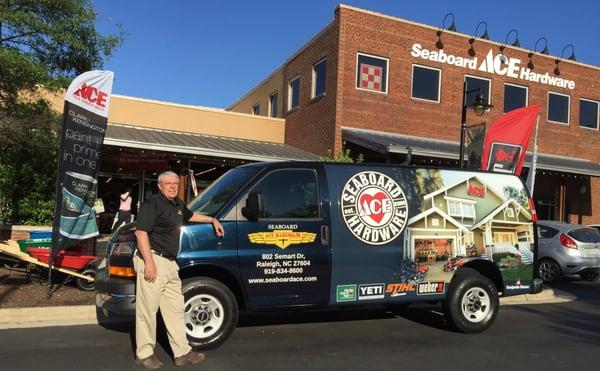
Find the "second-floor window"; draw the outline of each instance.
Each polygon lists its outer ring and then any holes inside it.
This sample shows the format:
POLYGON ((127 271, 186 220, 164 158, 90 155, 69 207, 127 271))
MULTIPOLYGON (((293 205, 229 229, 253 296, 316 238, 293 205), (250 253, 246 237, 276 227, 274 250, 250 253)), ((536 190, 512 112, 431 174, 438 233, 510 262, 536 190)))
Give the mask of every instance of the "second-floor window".
POLYGON ((472 106, 475 102, 477 95, 480 94, 486 99, 486 103, 490 105, 491 99, 491 80, 485 78, 470 76, 465 76, 466 85, 467 93, 465 102, 467 106, 472 106))
POLYGON ((326 85, 326 59, 322 59, 313 66, 312 77, 312 98, 317 97, 325 93, 326 85))
POLYGON ((594 129, 598 129, 599 125, 599 102, 585 99, 580 99, 580 104, 579 125, 582 127, 594 129))
POLYGON ((272 117, 278 117, 279 112, 278 111, 278 92, 275 92, 269 96, 269 116, 272 117))
POLYGON ((519 108, 527 106, 528 92, 528 88, 526 87, 510 84, 504 84, 504 111, 505 113, 519 108))
POLYGON ((412 91, 411 96, 416 99, 425 100, 436 102, 440 102, 440 92, 441 70, 435 68, 417 65, 413 65, 412 78, 412 91))
POLYGON ((548 94, 548 113, 547 120, 553 122, 565 124, 569 124, 569 112, 570 96, 562 94, 550 92, 548 94))
POLYGON ((256 115, 260 115, 260 104, 256 103, 258 104, 253 105, 252 110, 253 114, 256 115))
POLYGON ((447 200, 448 210, 448 214, 454 217, 475 218, 475 210, 474 203, 467 202, 463 202, 456 200, 447 200))
POLYGON ((388 69, 388 59, 360 53, 357 53, 356 85, 357 90, 358 89, 378 92, 387 93, 388 83, 387 79, 388 69))
POLYGON ((300 83, 300 76, 297 76, 290 80, 288 87, 288 110, 290 110, 295 108, 299 106, 300 83))

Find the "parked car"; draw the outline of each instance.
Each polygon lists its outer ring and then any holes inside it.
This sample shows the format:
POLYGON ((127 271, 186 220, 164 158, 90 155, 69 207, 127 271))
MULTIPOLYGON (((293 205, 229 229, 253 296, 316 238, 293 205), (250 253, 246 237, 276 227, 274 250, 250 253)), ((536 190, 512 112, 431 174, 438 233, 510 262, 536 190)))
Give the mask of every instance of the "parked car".
POLYGON ((538 276, 546 282, 554 282, 560 279, 565 275, 578 275, 585 280, 596 280, 600 275, 600 231, 593 227, 554 221, 544 221, 540 220, 537 224, 538 230, 538 276))

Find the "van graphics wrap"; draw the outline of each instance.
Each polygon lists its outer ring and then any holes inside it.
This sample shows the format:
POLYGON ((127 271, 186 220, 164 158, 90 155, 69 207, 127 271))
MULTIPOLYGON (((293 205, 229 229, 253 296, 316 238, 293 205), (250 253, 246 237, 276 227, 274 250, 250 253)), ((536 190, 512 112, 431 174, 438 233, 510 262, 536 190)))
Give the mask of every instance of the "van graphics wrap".
POLYGON ((336 286, 348 282, 384 282, 384 301, 396 301, 425 300, 427 296, 443 297, 448 291, 448 285, 456 272, 464 266, 472 266, 473 261, 484 260, 493 264, 501 275, 508 295, 523 293, 532 288, 535 237, 527 191, 519 178, 506 174, 426 168, 400 168, 389 166, 356 168, 345 170, 332 166, 337 173, 330 190, 339 201, 341 210, 332 216, 332 234, 335 238, 332 257, 331 303, 336 301, 336 286), (365 249, 365 246, 383 245, 384 241, 393 242, 383 249, 365 249), (341 233, 334 232, 336 224, 341 233))
POLYGON ((260 244, 275 245, 281 249, 285 249, 291 245, 311 243, 315 241, 316 237, 316 233, 306 232, 299 232, 288 230, 275 230, 268 232, 262 232, 252 233, 248 235, 249 241, 254 244, 260 244))
POLYGON ((360 284, 358 288, 358 301, 364 300, 368 300, 383 299, 384 297, 384 283, 378 283, 376 284, 360 284))
POLYGON ((408 206, 405 194, 399 184, 390 177, 382 173, 374 171, 365 171, 356 174, 347 181, 341 194, 341 211, 344 222, 353 235, 361 241, 371 245, 382 245, 390 242, 400 235, 406 226, 408 214, 408 206))

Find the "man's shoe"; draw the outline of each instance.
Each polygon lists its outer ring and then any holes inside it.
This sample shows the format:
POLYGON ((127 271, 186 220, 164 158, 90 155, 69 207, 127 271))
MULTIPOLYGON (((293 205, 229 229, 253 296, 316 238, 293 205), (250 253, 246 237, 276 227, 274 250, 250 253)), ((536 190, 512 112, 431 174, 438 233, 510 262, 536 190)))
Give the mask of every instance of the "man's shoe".
POLYGON ((157 358, 155 354, 152 354, 152 355, 146 358, 142 359, 140 359, 136 357, 136 363, 140 364, 141 365, 148 369, 158 369, 163 365, 161 361, 157 358))
POLYGON ((191 349, 188 353, 182 356, 178 357, 175 358, 174 362, 176 366, 182 366, 201 363, 205 359, 205 355, 204 354, 199 352, 195 352, 191 349))

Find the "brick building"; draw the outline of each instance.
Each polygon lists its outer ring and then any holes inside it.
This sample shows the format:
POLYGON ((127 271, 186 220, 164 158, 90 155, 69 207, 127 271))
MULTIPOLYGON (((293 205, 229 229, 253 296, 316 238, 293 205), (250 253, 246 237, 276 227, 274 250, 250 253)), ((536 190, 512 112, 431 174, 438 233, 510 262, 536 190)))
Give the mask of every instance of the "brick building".
MULTIPOLYGON (((410 164, 458 165, 463 83, 467 81, 467 90, 478 89, 494 107, 480 118, 470 111, 467 115, 467 124, 491 123, 504 113, 521 106, 540 104, 538 144, 539 154, 534 196, 540 218, 600 224, 600 141, 599 124, 600 68, 570 60, 463 34, 340 4, 335 11, 334 20, 292 56, 278 69, 227 109, 232 111, 284 118, 286 123, 285 143, 320 155, 350 149, 353 155, 363 154, 366 161, 396 163, 405 161, 410 147, 410 164)), ((524 177, 531 163, 529 154, 525 164, 524 177)), ((473 102, 476 92, 467 95, 467 103, 473 102)))

